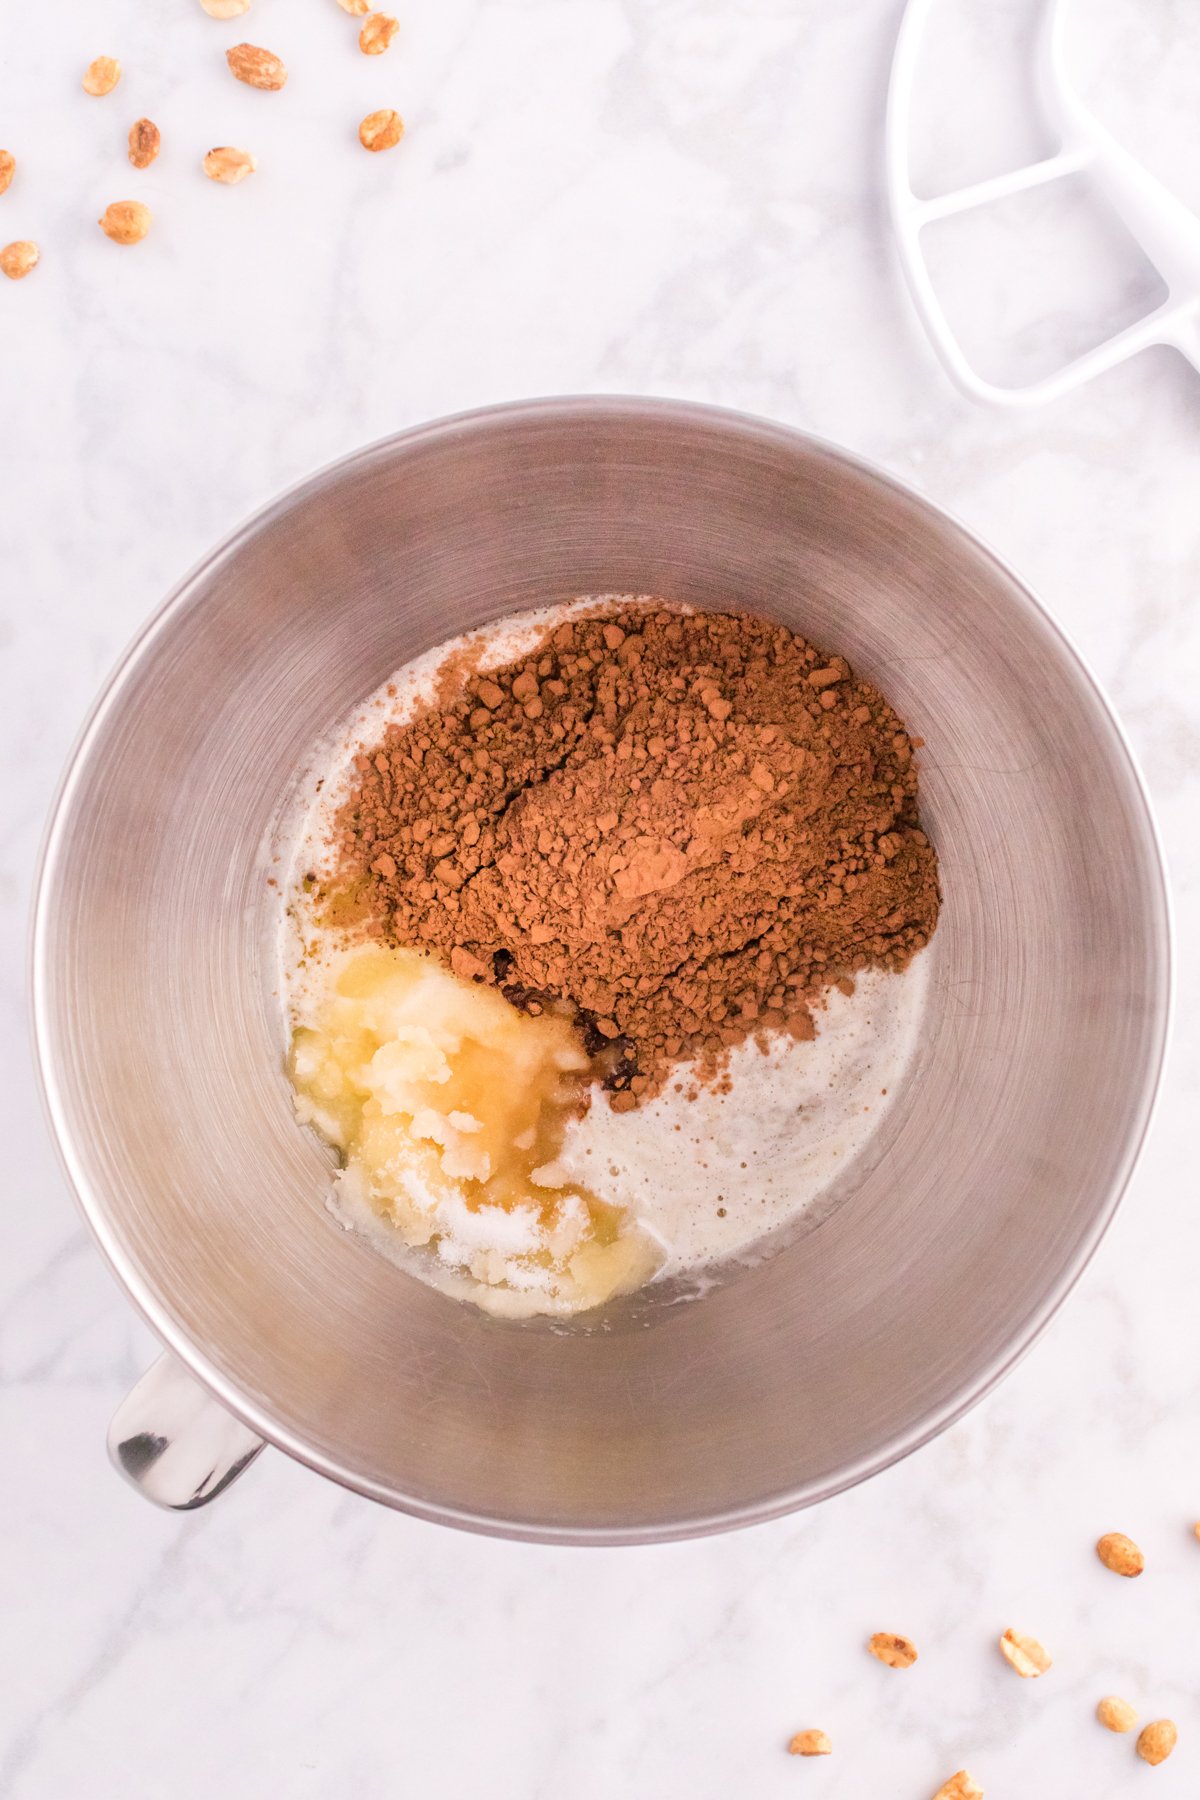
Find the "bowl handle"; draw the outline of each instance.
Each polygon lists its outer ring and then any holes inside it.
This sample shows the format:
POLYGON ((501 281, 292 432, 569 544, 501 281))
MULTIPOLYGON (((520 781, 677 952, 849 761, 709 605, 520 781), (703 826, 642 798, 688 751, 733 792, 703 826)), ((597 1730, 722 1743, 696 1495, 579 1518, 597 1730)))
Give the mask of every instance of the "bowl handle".
POLYGON ((140 1493, 164 1508, 186 1511, 204 1505, 225 1490, 264 1448, 264 1440, 225 1409, 167 1352, 153 1364, 117 1409, 108 1432, 108 1449, 115 1467, 140 1493))

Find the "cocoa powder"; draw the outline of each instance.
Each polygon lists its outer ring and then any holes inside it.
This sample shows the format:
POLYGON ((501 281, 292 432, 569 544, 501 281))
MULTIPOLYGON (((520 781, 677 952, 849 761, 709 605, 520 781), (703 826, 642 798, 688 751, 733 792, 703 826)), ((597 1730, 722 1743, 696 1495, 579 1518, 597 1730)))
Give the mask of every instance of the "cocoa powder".
POLYGON ((396 943, 429 947, 461 976, 494 984, 528 1008, 569 1004, 594 1051, 603 1051, 613 1105, 623 1110, 659 1088, 673 1065, 687 1059, 711 1076, 731 1045, 780 1027, 808 1036, 822 992, 868 968, 901 969, 932 934, 940 907, 936 856, 919 824, 913 742, 885 698, 838 657, 824 655, 780 625, 744 614, 683 613, 655 604, 573 616, 510 665, 481 673, 465 659, 427 707, 357 759, 350 794, 337 819, 337 872, 323 895, 330 917, 396 943))

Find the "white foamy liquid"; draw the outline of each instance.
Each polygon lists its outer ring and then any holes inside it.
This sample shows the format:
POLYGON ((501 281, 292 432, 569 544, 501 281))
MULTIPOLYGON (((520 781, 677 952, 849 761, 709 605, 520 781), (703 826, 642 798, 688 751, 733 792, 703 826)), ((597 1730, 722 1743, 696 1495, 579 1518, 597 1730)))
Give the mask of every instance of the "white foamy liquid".
MULTIPOLYGON (((822 1201, 869 1146, 892 1106, 917 1049, 929 983, 930 951, 925 950, 900 974, 869 970, 858 977, 851 997, 833 988, 814 1015, 817 1037, 806 1042, 775 1033, 765 1054, 750 1040, 730 1053, 728 1093, 696 1085, 694 1069, 681 1064, 667 1090, 630 1113, 614 1113, 598 1088, 586 1115, 570 1125, 561 1158, 566 1174, 604 1200, 626 1208, 662 1243, 665 1259, 658 1280, 701 1271, 713 1263, 747 1258, 785 1228, 822 1215, 822 1201)), ((378 741, 389 723, 403 723, 433 698, 438 671, 451 655, 479 646, 478 671, 503 665, 527 652, 564 619, 603 600, 629 605, 630 596, 601 596, 511 616, 428 651, 392 676, 313 755, 295 803, 273 841, 283 870, 278 962, 289 1030, 311 1022, 346 946, 340 936, 316 925, 303 883, 305 874, 330 870, 330 827, 350 788, 355 756, 378 741)), ((481 1298, 477 1285, 453 1276, 428 1253, 410 1250, 342 1176, 330 1200, 338 1216, 405 1267, 446 1290, 481 1298)), ((491 1290, 491 1311, 526 1312, 518 1297, 491 1290)))
POLYGON ((664 1278, 747 1253, 766 1236, 812 1212, 832 1185, 866 1148, 889 1109, 917 1047, 930 965, 922 952, 902 975, 870 970, 859 977, 851 997, 833 989, 815 1016, 817 1038, 798 1042, 777 1032, 764 1053, 748 1040, 729 1055, 730 1092, 693 1086, 684 1067, 667 1090, 632 1113, 616 1114, 599 1096, 585 1117, 571 1125, 560 1160, 570 1175, 605 1200, 629 1207, 665 1248, 664 1278))

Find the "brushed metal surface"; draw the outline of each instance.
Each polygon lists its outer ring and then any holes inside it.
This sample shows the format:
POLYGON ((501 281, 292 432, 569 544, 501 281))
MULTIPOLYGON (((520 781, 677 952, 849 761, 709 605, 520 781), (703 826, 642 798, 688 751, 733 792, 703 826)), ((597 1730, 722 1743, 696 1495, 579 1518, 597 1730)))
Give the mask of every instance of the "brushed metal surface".
POLYGON ((408 432, 320 474, 244 527, 189 578, 136 643, 93 715, 68 773, 48 839, 35 925, 35 1016, 47 1101, 73 1186, 111 1264, 161 1338, 257 1433, 361 1492, 434 1519, 519 1536, 605 1542, 669 1537, 745 1523, 818 1499, 880 1468, 950 1422, 1008 1369, 1062 1301, 1111 1217, 1147 1124, 1169 1013, 1169 927, 1160 859, 1143 792, 1116 724, 1077 656, 1014 576, 964 530, 904 488, 828 447, 770 423, 670 402, 587 399, 513 405, 408 432), (886 1154, 864 1165, 857 1190, 817 1229, 695 1304, 617 1303, 596 1330, 499 1324, 404 1275, 327 1216, 328 1155, 293 1122, 265 935, 269 912, 263 844, 311 745, 392 669, 447 636, 523 607, 605 589, 655 591, 705 607, 739 605, 780 617, 879 682, 924 739, 924 813, 941 855, 946 898, 921 1067, 898 1107, 886 1154))

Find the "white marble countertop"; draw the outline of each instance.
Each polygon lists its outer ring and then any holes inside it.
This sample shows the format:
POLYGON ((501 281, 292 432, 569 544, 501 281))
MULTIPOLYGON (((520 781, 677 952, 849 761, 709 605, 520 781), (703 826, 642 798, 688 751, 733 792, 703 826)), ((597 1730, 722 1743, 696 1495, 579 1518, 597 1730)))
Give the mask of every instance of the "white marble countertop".
MULTIPOLYGON (((0 580, 6 672, 0 876, 6 1200, 0 1219, 3 1654, 0 1791, 12 1800, 420 1796, 422 1800, 717 1800, 812 1794, 922 1800, 964 1763, 994 1800, 1109 1800, 1145 1779, 1163 1796, 1200 1790, 1196 1615, 1200 1599, 1200 1209, 1195 1205, 1200 907, 1200 378, 1171 352, 1150 353, 1044 414, 993 415, 957 397, 932 359, 898 279, 880 201, 882 104, 899 0, 396 0, 403 34, 385 60, 365 62, 334 0, 258 0, 245 22, 214 24, 194 1, 63 0, 5 10, 0 26, 0 138, 21 164, 0 209, 0 238, 38 238, 42 267, 0 293, 0 580), (240 518, 314 466, 410 422, 494 399, 573 390, 654 392, 726 403, 810 427, 884 462, 983 531, 1032 581, 1106 682, 1142 758, 1165 837, 1180 924, 1178 1027, 1161 1107, 1122 1215, 1058 1322, 1003 1389, 942 1438, 881 1478, 811 1513, 726 1538, 662 1548, 606 1551, 512 1546, 436 1529, 354 1499, 272 1453, 210 1511, 184 1518, 155 1513, 108 1471, 105 1421, 154 1348, 83 1233, 43 1129, 25 1039, 22 952, 31 868, 52 785, 86 705, 132 631, 181 573, 240 518), (1152 1776, 1091 1715, 1108 1690, 1179 1722, 1178 1753, 1152 1776), (221 53, 242 36, 279 50, 293 71, 281 96, 235 87, 221 53), (1057 1666, 1040 1684, 1015 1681, 994 1648, 1009 1623, 1043 1637, 1057 1666), (104 203, 139 195, 156 211, 151 239, 117 250, 95 227, 104 203), (206 183, 197 159, 215 140, 255 148, 261 170, 238 190, 206 183), (394 103, 408 118, 409 139, 390 156, 366 157, 353 138, 361 114, 394 103), (1090 1547, 1110 1527, 1138 1537, 1151 1565, 1135 1584, 1105 1574, 1090 1547), (909 1676, 879 1670, 861 1646, 878 1627, 909 1631, 923 1655, 909 1676), (141 175, 124 162, 124 131, 143 112, 162 126, 163 156, 141 175), (124 58, 125 80, 106 101, 81 94, 81 67, 100 52, 124 58), (790 1760, 781 1746, 806 1724, 834 1737, 828 1762, 790 1760)), ((949 296, 994 370, 1040 370, 1145 305, 1148 278, 1078 187, 963 226, 935 248, 949 296)), ((1196 204, 1200 14, 1171 0, 1077 0, 1073 55, 1103 117, 1196 204)), ((1029 0, 940 0, 948 19, 925 96, 918 166, 944 187, 1037 149, 1026 55, 1029 0)))

